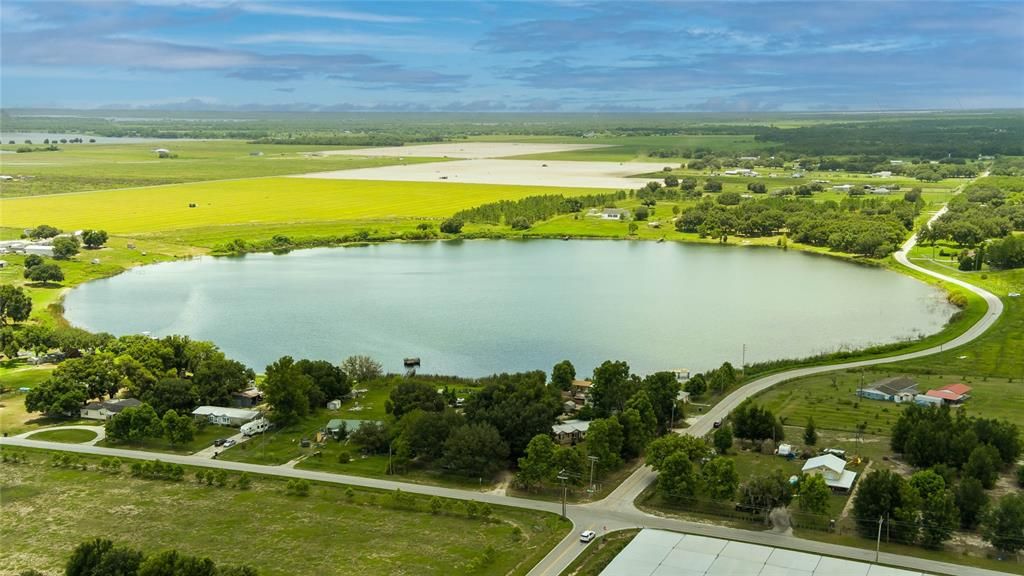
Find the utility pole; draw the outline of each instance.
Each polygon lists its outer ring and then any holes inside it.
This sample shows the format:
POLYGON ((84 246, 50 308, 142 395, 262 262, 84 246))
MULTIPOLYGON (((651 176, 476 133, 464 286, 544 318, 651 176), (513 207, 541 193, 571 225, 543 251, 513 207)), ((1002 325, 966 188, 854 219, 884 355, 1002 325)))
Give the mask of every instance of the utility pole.
POLYGON ((879 561, 880 551, 880 544, 881 536, 883 521, 883 517, 880 515, 878 523, 879 523, 878 528, 876 544, 876 557, 875 561, 876 565, 879 561))
POLYGON ((567 492, 566 481, 569 478, 565 469, 562 469, 556 477, 561 481, 562 489, 562 498, 561 504, 562 506, 561 515, 564 519, 566 516, 566 498, 567 492))
POLYGON ((742 359, 741 368, 745 368, 746 364, 745 359, 746 349, 746 345, 744 342, 742 345, 742 359))
POLYGON ((595 491, 594 476, 595 465, 599 458, 595 456, 587 456, 591 463, 590 486, 590 493, 593 493, 595 491))

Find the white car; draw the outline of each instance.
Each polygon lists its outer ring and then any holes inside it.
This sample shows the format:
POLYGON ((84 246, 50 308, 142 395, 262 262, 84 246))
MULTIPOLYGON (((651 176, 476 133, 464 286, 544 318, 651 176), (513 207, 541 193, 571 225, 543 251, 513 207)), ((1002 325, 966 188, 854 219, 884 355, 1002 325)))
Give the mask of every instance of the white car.
POLYGON ((588 543, 592 541, 596 537, 596 533, 591 530, 585 530, 580 535, 580 541, 584 543, 588 543))
POLYGON ((1016 292, 1012 292, 1008 294, 1008 297, 1020 297, 1020 293, 1016 292))
POLYGON ((223 447, 226 448, 236 445, 236 441, 232 439, 228 439, 224 442, 223 447))

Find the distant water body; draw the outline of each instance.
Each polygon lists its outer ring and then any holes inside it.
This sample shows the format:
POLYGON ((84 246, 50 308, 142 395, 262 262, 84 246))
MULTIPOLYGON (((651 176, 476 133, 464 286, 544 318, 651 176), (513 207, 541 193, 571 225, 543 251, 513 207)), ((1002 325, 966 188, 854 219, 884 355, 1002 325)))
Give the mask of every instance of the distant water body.
POLYGON ((477 376, 498 372, 550 368, 559 360, 570 359, 582 376, 605 359, 625 359, 638 374, 683 367, 701 371, 727 360, 739 365, 745 343, 747 362, 795 357, 910 338, 939 331, 954 311, 939 290, 897 273, 797 252, 763 249, 647 242, 534 240, 414 243, 302 250, 285 255, 255 254, 237 258, 202 258, 137 268, 115 277, 87 283, 68 294, 65 315, 75 325, 119 335, 146 332, 159 336, 178 333, 217 343, 226 353, 259 371, 281 355, 338 361, 351 354, 368 354, 382 361, 388 370, 401 371, 402 357, 420 356, 423 372, 477 376))
MULTIPOLYGON (((33 145, 43 145, 43 140, 48 139, 52 142, 55 140, 66 139, 82 138, 84 142, 81 145, 89 144, 89 139, 94 139, 96 144, 129 143, 162 142, 182 141, 188 139, 165 139, 149 137, 110 137, 80 134, 37 132, 9 132, 0 134, 0 143, 7 145, 13 140, 15 144, 22 145, 27 140, 31 140, 33 145)), ((74 147, 80 145, 76 143, 74 147)))

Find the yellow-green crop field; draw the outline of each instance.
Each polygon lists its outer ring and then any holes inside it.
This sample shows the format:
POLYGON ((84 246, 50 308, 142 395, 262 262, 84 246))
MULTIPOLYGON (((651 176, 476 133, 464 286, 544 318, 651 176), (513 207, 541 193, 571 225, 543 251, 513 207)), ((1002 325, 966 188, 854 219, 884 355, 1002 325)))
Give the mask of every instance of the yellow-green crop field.
POLYGON ((450 183, 327 180, 272 177, 142 188, 99 191, 87 193, 0 199, 0 219, 7 227, 27 227, 45 223, 65 229, 92 228, 104 229, 113 234, 134 234, 218 225, 342 220, 447 217, 459 210, 498 200, 514 200, 529 196, 548 194, 580 195, 596 193, 594 189, 450 183))

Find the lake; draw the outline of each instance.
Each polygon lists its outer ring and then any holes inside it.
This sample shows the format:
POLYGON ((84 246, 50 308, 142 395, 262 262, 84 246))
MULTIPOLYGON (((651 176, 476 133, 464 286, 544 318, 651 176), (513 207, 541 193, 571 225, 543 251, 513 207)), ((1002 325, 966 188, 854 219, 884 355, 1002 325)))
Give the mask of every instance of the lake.
POLYGON ((558 360, 571 359, 582 377, 605 359, 626 360, 637 374, 677 368, 704 370, 728 360, 739 366, 745 345, 747 362, 796 357, 911 338, 939 331, 954 311, 940 290, 894 272, 856 265, 826 257, 767 248, 618 241, 505 240, 436 242, 302 250, 283 255, 255 254, 234 258, 207 257, 137 268, 115 277, 87 283, 67 295, 64 314, 74 325, 118 335, 147 332, 160 336, 176 333, 211 341, 258 372, 281 355, 339 361, 352 354, 367 354, 381 361, 387 370, 401 372, 403 357, 422 358, 421 372, 478 376, 496 372, 551 368, 558 360))

